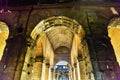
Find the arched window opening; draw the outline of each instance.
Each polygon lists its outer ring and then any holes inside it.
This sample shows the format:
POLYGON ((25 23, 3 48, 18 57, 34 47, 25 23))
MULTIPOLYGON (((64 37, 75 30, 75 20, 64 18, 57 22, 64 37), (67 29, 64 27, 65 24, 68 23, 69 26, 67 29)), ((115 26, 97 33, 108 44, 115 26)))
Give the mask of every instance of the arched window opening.
POLYGON ((66 61, 61 61, 57 63, 54 67, 54 69, 59 71, 60 72, 68 72, 68 62, 66 61))
POLYGON ((117 60, 120 66, 120 53, 119 55, 120 49, 120 18, 115 18, 117 19, 112 20, 109 25, 108 28, 108 34, 111 39, 111 42, 113 46, 117 60))
POLYGON ((3 22, 0 22, 0 60, 1 60, 3 55, 4 49, 6 45, 6 39, 8 38, 9 32, 8 26, 3 22))
POLYGON ((59 80, 68 80, 68 77, 64 75, 62 75, 59 80))
POLYGON ((66 75, 68 75, 70 71, 69 72, 70 68, 69 64, 70 65, 67 61, 66 61, 60 60, 62 61, 60 61, 57 63, 56 64, 54 67, 54 72, 55 76, 54 79, 61 80, 68 80, 70 78, 66 75))

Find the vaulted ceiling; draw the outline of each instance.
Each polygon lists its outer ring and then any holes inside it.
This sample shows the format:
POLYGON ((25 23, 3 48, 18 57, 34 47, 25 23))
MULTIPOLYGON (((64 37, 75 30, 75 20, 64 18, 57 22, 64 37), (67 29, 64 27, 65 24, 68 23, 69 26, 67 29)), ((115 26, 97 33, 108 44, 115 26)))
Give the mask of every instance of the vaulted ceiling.
POLYGON ((59 27, 56 28, 51 30, 47 32, 47 35, 54 49, 58 48, 60 46, 65 46, 70 49, 72 45, 73 33, 71 32, 67 29, 59 27))

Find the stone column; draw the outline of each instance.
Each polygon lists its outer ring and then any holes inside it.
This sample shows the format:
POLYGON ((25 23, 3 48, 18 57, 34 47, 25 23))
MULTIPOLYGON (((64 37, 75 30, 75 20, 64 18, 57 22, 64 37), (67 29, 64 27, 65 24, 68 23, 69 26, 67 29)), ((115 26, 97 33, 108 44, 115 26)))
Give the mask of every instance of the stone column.
POLYGON ((56 79, 54 80, 59 80, 59 71, 57 69, 56 75, 56 79))
POLYGON ((41 80, 45 80, 45 62, 43 60, 42 71, 41 80))
POLYGON ((33 62, 33 67, 32 74, 33 72, 32 76, 32 79, 35 80, 41 80, 42 70, 43 58, 39 57, 36 57, 35 62, 34 64, 33 62))
POLYGON ((80 71, 79 62, 77 62, 77 68, 78 80, 81 80, 81 76, 80 71))
POLYGON ((77 63, 74 63, 75 74, 75 78, 77 79, 74 80, 79 80, 78 75, 79 75, 78 72, 77 63))
POLYGON ((49 80, 49 68, 50 66, 47 62, 45 65, 45 76, 44 74, 45 78, 44 80, 49 80))
POLYGON ((53 70, 52 72, 51 67, 49 67, 49 79, 47 80, 53 80, 53 70))
POLYGON ((55 69, 54 74, 54 80, 59 80, 60 73, 59 73, 58 69, 55 69))
POLYGON ((70 78, 70 80, 74 80, 74 77, 73 73, 74 73, 73 67, 71 67, 70 78))
POLYGON ((69 76, 69 80, 73 80, 72 74, 72 70, 70 66, 68 76, 69 76))
POLYGON ((42 73, 41 80, 49 80, 49 69, 50 65, 47 63, 45 63, 45 60, 42 67, 42 73))
POLYGON ((85 61, 82 59, 78 59, 79 63, 80 73, 81 80, 87 80, 86 72, 85 61))
POLYGON ((54 71, 52 72, 53 76, 53 80, 55 80, 55 75, 54 71))
POLYGON ((76 80, 75 77, 74 72, 74 70, 75 72, 74 67, 72 67, 72 79, 75 80, 76 80))
POLYGON ((53 69, 53 80, 56 80, 56 71, 57 70, 53 69))

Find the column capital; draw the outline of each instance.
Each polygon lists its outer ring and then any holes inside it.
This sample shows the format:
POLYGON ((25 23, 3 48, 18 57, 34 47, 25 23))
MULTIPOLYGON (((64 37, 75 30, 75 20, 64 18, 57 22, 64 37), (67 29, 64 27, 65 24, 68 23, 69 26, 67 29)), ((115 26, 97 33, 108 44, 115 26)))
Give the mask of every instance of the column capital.
POLYGON ((71 70, 74 71, 74 68, 72 66, 71 70))
POLYGON ((54 68, 51 68, 51 72, 54 72, 54 68))
POLYGON ((82 61, 83 61, 83 60, 82 56, 81 56, 77 57, 77 58, 79 62, 82 61))
POLYGON ((35 58, 35 62, 43 62, 44 58, 40 56, 38 56, 35 58))
POLYGON ((76 68, 77 67, 77 63, 74 63, 74 67, 76 68))
POLYGON ((49 69, 50 65, 49 63, 48 63, 46 63, 46 67, 48 67, 49 69))
POLYGON ((44 59, 44 61, 43 61, 46 66, 49 67, 50 67, 50 65, 49 61, 44 59))

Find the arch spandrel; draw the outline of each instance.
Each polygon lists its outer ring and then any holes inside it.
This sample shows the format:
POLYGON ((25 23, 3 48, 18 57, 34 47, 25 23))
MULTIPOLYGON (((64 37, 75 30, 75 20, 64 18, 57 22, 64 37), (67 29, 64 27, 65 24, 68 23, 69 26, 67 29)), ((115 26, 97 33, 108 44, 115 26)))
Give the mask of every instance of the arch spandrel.
POLYGON ((9 29, 6 23, 0 21, 0 60, 1 60, 3 55, 4 49, 6 45, 6 41, 9 35, 9 29))

